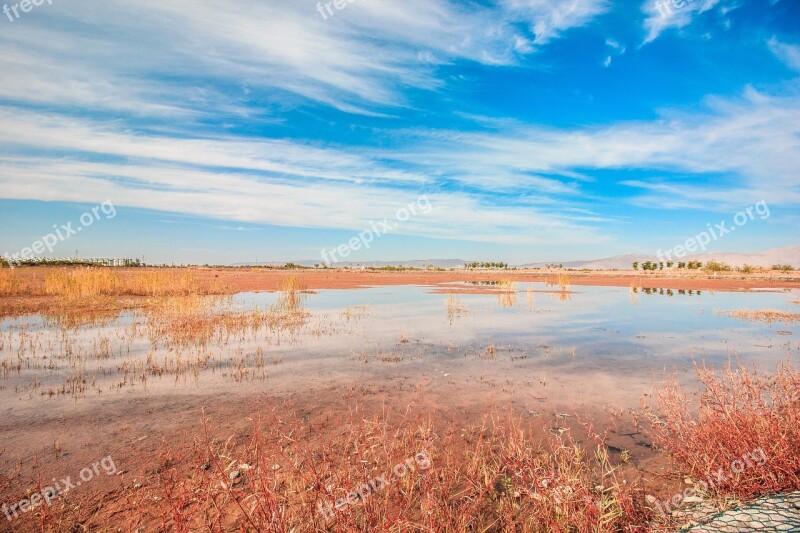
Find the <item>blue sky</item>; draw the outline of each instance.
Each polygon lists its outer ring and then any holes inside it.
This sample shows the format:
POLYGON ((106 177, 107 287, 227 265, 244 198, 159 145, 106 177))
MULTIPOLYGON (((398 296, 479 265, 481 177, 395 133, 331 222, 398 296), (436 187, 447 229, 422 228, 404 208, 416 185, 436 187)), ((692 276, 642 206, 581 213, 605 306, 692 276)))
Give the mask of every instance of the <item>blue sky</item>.
POLYGON ((432 203, 430 213, 419 213, 348 258, 353 261, 446 258, 524 262, 587 259, 668 249, 758 201, 767 201, 772 215, 711 244, 710 251, 756 251, 797 243, 800 197, 800 4, 794 0, 695 0, 663 17, 654 1, 564 0, 355 0, 323 19, 316 2, 301 0, 172 0, 48 0, 26 12, 10 9, 0 22, 0 252, 14 253, 106 199, 118 210, 44 256, 144 256, 147 262, 221 263, 318 259, 322 248, 334 248, 423 196, 432 203))

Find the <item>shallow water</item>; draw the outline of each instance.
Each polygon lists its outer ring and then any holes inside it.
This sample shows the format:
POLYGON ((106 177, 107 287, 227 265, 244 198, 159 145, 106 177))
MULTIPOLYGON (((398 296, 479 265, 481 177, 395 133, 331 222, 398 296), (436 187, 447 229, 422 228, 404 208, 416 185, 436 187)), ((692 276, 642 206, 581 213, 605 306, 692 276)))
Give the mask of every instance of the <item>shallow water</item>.
MULTIPOLYGON (((1 321, 0 363, 21 365, 21 370, 7 372, 0 380, 0 405, 4 412, 20 415, 45 403, 74 402, 88 408, 113 396, 173 394, 213 395, 228 392, 314 390, 351 384, 391 381, 425 382, 431 390, 443 390, 448 383, 457 392, 444 399, 455 403, 483 395, 534 398, 571 406, 608 402, 632 408, 656 376, 675 370, 682 381, 690 382, 693 359, 717 365, 734 357, 769 370, 782 360, 798 361, 800 350, 796 324, 747 322, 724 314, 739 309, 799 311, 800 290, 725 292, 632 289, 613 287, 575 287, 565 291, 540 283, 516 283, 512 293, 491 286, 476 294, 474 285, 452 284, 453 295, 441 294, 442 287, 395 286, 348 290, 323 290, 305 295, 305 306, 310 314, 305 324, 293 330, 261 330, 220 337, 203 346, 166 346, 163 339, 153 339, 144 328, 146 316, 128 312, 105 324, 65 330, 37 315, 1 321), (158 376, 143 370, 148 359, 161 367, 186 367, 158 376), (71 379, 85 382, 77 389, 64 386, 71 379)), ((279 302, 277 293, 243 293, 232 298, 233 306, 240 309, 266 308, 279 302)))

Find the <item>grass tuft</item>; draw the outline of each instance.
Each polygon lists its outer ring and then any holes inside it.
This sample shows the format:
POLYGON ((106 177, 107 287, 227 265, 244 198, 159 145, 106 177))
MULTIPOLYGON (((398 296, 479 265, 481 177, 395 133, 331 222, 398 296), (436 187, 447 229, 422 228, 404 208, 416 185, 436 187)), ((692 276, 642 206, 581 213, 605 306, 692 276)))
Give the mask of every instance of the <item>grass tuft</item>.
POLYGON ((719 494, 747 498, 777 492, 800 489, 800 454, 797 447, 800 442, 800 372, 784 362, 774 375, 766 375, 750 370, 741 364, 736 368, 728 364, 718 373, 709 367, 695 365, 695 370, 704 390, 695 394, 688 394, 674 381, 666 382, 655 395, 657 413, 648 405, 645 410, 650 424, 649 431, 656 446, 669 452, 684 473, 703 480, 720 470, 728 474, 726 480, 717 480, 716 489, 719 494), (739 472, 731 466, 756 450, 762 450, 766 459, 762 464, 748 465, 739 472))

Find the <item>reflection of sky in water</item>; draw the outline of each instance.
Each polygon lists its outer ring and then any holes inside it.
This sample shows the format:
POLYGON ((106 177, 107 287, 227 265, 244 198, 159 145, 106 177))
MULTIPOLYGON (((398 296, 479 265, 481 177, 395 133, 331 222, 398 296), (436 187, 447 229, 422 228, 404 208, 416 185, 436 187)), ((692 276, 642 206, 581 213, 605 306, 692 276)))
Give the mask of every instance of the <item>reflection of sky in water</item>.
MULTIPOLYGON (((269 367, 270 383, 294 387, 364 378, 380 379, 401 372, 441 376, 460 372, 465 379, 479 375, 536 380, 543 368, 597 379, 608 379, 612 389, 614 380, 635 379, 631 388, 637 395, 653 370, 691 367, 691 357, 716 363, 736 356, 769 369, 788 357, 798 360, 798 344, 795 324, 747 322, 725 315, 724 311, 773 309, 800 312, 800 306, 790 302, 800 299, 800 291, 718 292, 648 294, 617 287, 571 287, 567 300, 557 289, 542 283, 517 283, 515 295, 487 291, 481 294, 457 293, 450 299, 467 311, 449 318, 447 310, 448 294, 434 293, 430 287, 394 286, 349 290, 322 290, 307 294, 305 303, 313 318, 297 336, 282 335, 280 339, 259 335, 230 340, 222 346, 212 345, 209 349, 217 359, 215 372, 202 374, 198 380, 149 379, 148 389, 198 389, 198 382, 205 393, 225 391, 241 385, 221 376, 220 369, 230 368, 230 358, 260 350, 269 358, 281 357, 282 364, 269 367), (479 357, 491 343, 497 348, 497 360, 485 361, 479 357), (401 363, 376 362, 384 354, 403 355, 401 363), (364 354, 374 362, 368 365, 356 362, 364 354)), ((128 351, 113 325, 86 327, 71 335, 90 354, 100 336, 110 337, 113 347, 110 360, 88 361, 90 373, 97 365, 109 370, 107 379, 118 379, 117 368, 125 361, 146 359, 151 347, 146 337, 135 340, 128 351)), ((63 362, 57 370, 32 369, 0 382, 0 405, 31 395, 14 393, 15 386, 37 379, 46 385, 62 383, 70 371, 63 362)), ((60 332, 32 316, 2 321, 0 328, 7 340, 23 323, 39 335, 39 355, 60 332)), ((233 303, 239 308, 267 307, 278 302, 278 293, 249 293, 233 296, 233 303)), ((0 353, 0 361, 14 359, 13 344, 6 342, 0 353)), ((122 315, 117 325, 137 320, 136 315, 122 315)), ((474 289, 465 285, 453 285, 455 290, 474 289)), ((156 361, 167 352, 162 348, 156 354, 156 361)), ((185 349, 188 358, 194 350, 185 349)))
MULTIPOLYGON (((324 290, 308 296, 308 309, 317 312, 338 312, 348 307, 367 305, 367 317, 356 322, 355 332, 370 346, 392 345, 403 335, 427 344, 482 345, 494 344, 536 351, 538 346, 571 351, 574 346, 579 357, 643 359, 657 365, 678 362, 673 358, 688 359, 693 352, 695 357, 716 360, 737 354, 744 356, 764 356, 769 362, 786 357, 786 350, 776 349, 791 343, 792 335, 778 335, 778 331, 793 331, 794 324, 748 322, 728 316, 723 312, 744 309, 772 309, 800 312, 800 306, 790 303, 799 297, 800 291, 752 292, 673 292, 633 293, 628 288, 572 286, 568 301, 561 301, 556 293, 559 289, 540 284, 516 283, 517 294, 512 308, 503 307, 496 293, 454 295, 467 310, 464 315, 449 320, 446 311, 447 294, 432 293, 427 287, 383 287, 355 290, 324 290)), ((274 293, 239 295, 238 300, 263 306, 275 301, 274 293)))

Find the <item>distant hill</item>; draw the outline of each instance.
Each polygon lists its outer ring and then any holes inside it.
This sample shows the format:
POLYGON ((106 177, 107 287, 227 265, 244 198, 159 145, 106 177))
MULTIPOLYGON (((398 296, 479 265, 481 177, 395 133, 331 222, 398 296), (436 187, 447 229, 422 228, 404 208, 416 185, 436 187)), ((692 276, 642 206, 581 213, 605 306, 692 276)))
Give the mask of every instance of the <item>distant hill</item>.
MULTIPOLYGON (((787 247, 776 248, 757 253, 718 252, 689 255, 678 260, 686 262, 691 260, 705 262, 713 260, 735 266, 747 265, 761 267, 769 267, 776 264, 788 264, 800 269, 800 244, 787 247)), ((557 261, 511 265, 520 268, 530 269, 537 268, 544 269, 551 264, 562 264, 564 268, 599 270, 631 270, 633 262, 643 263, 647 261, 658 262, 659 258, 654 255, 628 254, 601 259, 569 262, 557 261)), ((335 264, 336 267, 359 268, 363 266, 376 268, 387 267, 422 268, 431 267, 450 269, 463 267, 465 263, 472 262, 459 259, 427 259, 423 260, 390 261, 340 262, 335 264)), ((236 263, 231 266, 284 266, 287 262, 236 263)), ((293 262, 298 265, 309 267, 321 264, 322 260, 305 260, 293 262)))
MULTIPOLYGON (((438 268, 445 268, 447 269, 463 267, 467 261, 456 259, 428 259, 424 260, 390 261, 345 262, 338 262, 331 266, 343 268, 360 268, 361 266, 377 268, 385 267, 422 268, 432 266, 438 268)), ((283 266, 288 262, 272 262, 268 263, 261 262, 257 263, 236 263, 230 266, 283 266)), ((306 267, 314 267, 315 265, 322 264, 322 260, 305 260, 301 261, 293 261, 294 264, 306 267)))
MULTIPOLYGON (((777 264, 789 264, 800 269, 800 244, 786 247, 772 249, 758 253, 719 252, 687 255, 686 257, 674 260, 686 262, 691 260, 705 263, 712 260, 734 266, 742 266, 746 264, 751 266, 768 267, 777 264)), ((641 264, 647 261, 656 262, 660 260, 656 255, 628 254, 598 260, 563 263, 565 268, 600 270, 628 270, 632 268, 632 263, 637 261, 641 264)), ((523 264, 519 268, 544 268, 553 262, 523 264)))

